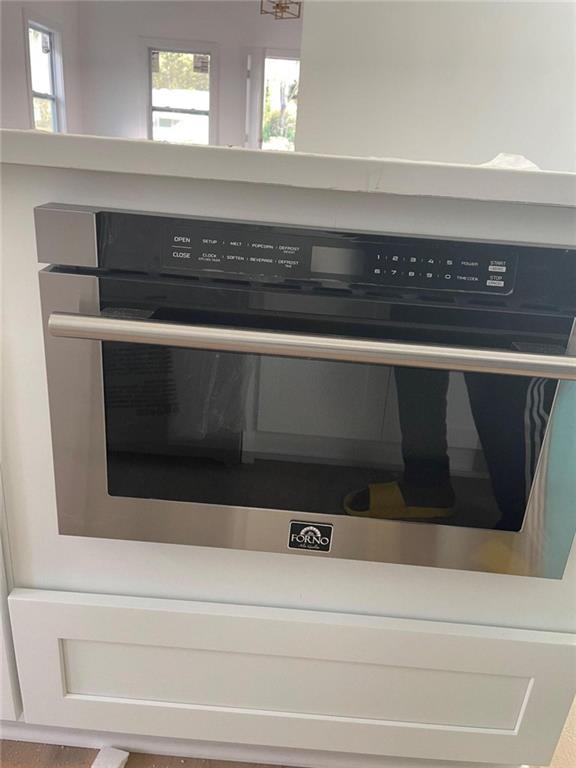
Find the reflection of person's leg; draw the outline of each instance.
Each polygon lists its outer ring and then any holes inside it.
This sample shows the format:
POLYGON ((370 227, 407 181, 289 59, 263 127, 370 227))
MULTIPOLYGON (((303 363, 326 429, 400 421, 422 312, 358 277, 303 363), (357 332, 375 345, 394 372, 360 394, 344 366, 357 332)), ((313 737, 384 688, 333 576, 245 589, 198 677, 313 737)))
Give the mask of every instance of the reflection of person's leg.
POLYGON ((447 394, 449 382, 449 372, 438 370, 407 368, 397 367, 395 371, 399 416, 402 435, 402 451, 404 462, 404 480, 407 485, 418 487, 434 487, 448 484, 450 475, 447 447, 447 394))
POLYGON ((345 499, 344 505, 348 514, 363 514, 374 517, 397 519, 419 519, 441 517, 451 514, 454 501, 454 496, 450 481, 449 463, 447 451, 447 430, 446 419, 449 372, 396 367, 395 374, 404 464, 403 477, 399 480, 393 478, 350 494, 345 499))
POLYGON ((501 516, 497 528, 505 530, 519 530, 522 524, 526 505, 557 383, 551 380, 489 374, 472 374, 465 374, 473 416, 490 474, 494 494, 501 516))

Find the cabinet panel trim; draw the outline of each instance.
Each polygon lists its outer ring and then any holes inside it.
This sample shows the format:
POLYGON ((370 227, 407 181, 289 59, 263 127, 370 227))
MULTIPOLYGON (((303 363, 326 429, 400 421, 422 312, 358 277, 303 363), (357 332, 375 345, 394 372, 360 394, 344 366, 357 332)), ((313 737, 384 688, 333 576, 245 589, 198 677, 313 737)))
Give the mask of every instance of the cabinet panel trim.
POLYGON ((26 720, 30 723, 286 748, 435 759, 511 763, 548 763, 574 694, 575 637, 569 634, 273 608, 17 589, 9 596, 26 720), (433 708, 417 704, 418 694, 436 697, 437 707, 445 706, 435 722, 425 722, 433 708), (468 711, 463 722, 450 710, 459 695, 468 711), (360 672, 372 664, 386 690, 381 697, 378 682, 360 672), (346 692, 324 677, 327 694, 322 689, 322 674, 341 675, 346 692), (230 691, 218 679, 220 659, 230 677, 230 691), (242 681, 242 662, 249 658, 252 674, 242 681), (177 680, 180 667, 191 682, 177 680), (306 669, 305 680, 292 677, 306 669), (130 647, 137 658, 129 665, 130 647), (468 691, 476 679, 483 684, 468 691), (443 692, 453 699, 442 703, 443 692))

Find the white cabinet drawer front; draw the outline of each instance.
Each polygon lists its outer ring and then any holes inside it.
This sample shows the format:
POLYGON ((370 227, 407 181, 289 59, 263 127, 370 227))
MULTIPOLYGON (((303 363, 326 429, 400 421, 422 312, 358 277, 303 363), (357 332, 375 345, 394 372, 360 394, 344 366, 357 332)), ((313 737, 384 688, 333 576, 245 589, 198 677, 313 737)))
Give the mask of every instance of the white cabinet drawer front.
POLYGON ((221 707, 252 709, 361 719, 400 721, 481 728, 512 729, 516 727, 530 683, 529 678, 340 662, 266 655, 244 654, 152 646, 66 640, 62 642, 66 693, 221 707), (143 675, 143 670, 155 670, 155 675, 143 675))
POLYGON ((450 760, 545 764, 549 761, 574 692, 575 647, 571 635, 282 609, 15 589, 9 600, 27 722, 40 724, 274 747, 450 760))

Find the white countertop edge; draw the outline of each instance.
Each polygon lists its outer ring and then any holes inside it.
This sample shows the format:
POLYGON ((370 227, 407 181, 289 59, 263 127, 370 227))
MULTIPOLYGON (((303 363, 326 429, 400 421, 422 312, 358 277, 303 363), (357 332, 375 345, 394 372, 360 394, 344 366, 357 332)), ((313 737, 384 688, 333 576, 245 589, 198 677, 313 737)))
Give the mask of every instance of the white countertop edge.
POLYGON ((175 145, 143 140, 46 133, 34 131, 4 129, 0 131, 0 159, 2 163, 109 172, 290 186, 303 188, 418 196, 516 202, 569 207, 576 207, 576 173, 485 168, 476 166, 393 159, 381 159, 262 151, 238 148, 175 145))

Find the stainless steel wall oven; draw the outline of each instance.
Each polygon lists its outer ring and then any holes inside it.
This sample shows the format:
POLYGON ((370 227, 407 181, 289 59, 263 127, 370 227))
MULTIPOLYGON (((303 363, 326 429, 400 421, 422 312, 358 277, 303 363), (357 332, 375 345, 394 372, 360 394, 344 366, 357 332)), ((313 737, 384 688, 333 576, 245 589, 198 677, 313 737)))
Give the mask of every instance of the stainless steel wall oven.
POLYGON ((576 346, 576 251, 567 248, 340 231, 46 204, 34 211, 39 261, 50 265, 40 272, 59 528, 62 534, 214 546, 561 578, 576 528, 576 346))

